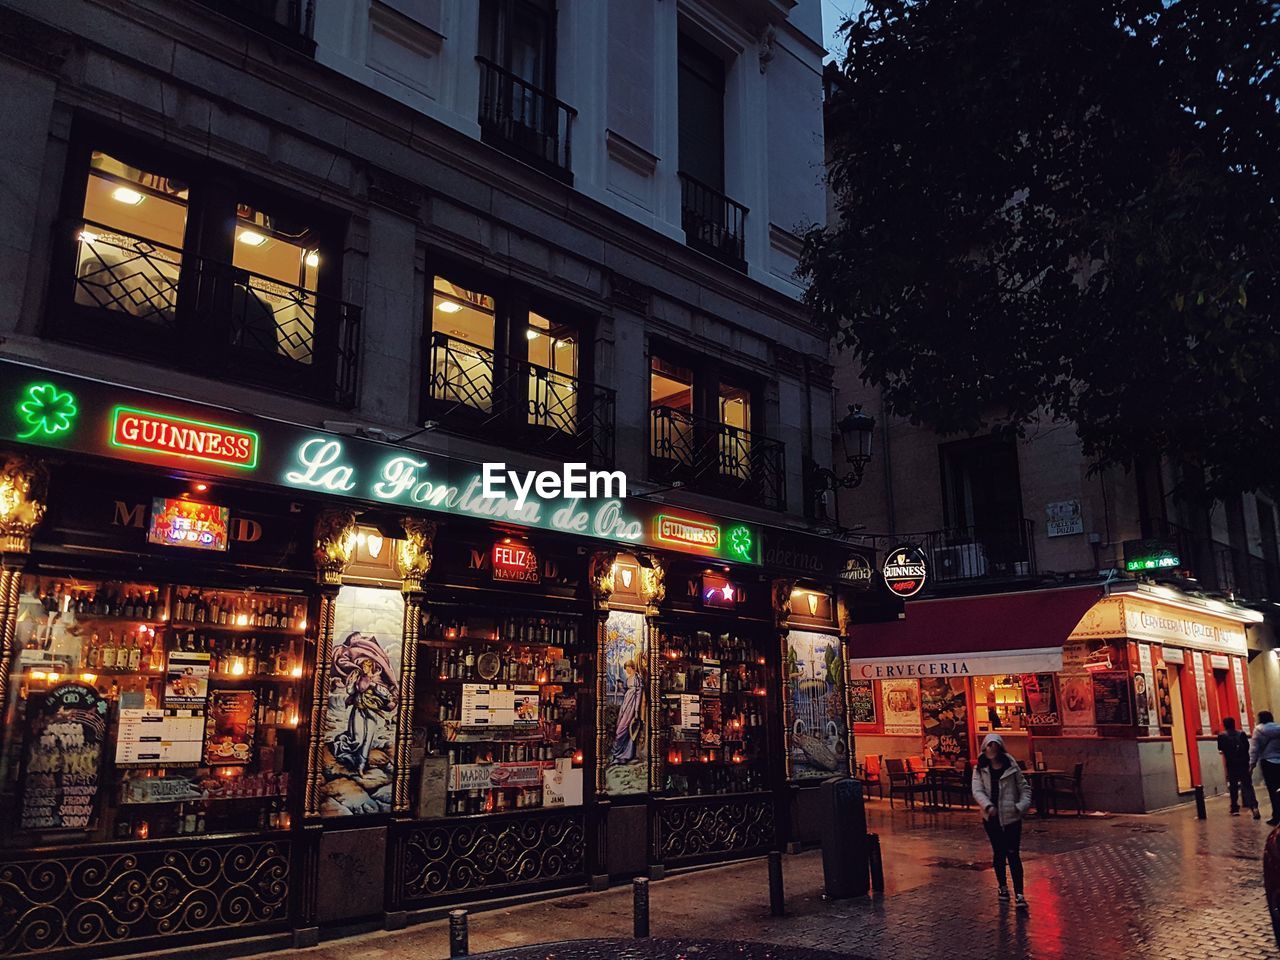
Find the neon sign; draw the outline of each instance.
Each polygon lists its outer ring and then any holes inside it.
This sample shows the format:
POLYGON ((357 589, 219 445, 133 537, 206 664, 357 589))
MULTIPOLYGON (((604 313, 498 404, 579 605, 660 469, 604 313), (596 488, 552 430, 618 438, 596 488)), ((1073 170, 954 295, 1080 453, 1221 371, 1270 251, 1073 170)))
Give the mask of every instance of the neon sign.
POLYGON ((148 542, 166 546, 177 546, 216 551, 227 551, 229 539, 229 508, 216 505, 177 499, 154 498, 152 508, 151 522, 148 532, 148 542))
POLYGON ((525 544, 507 541, 494 544, 492 551, 493 579, 500 581, 536 583, 540 582, 537 557, 533 549, 525 544))
POLYGON ((1182 561, 1175 545, 1156 540, 1125 541, 1124 548, 1124 559, 1126 571, 1131 573, 1158 570, 1167 570, 1182 567, 1182 561))
POLYGON ((703 548, 713 551, 719 550, 720 544, 720 525, 660 514, 656 519, 656 538, 663 542, 703 548))
POLYGON ((70 392, 62 391, 50 383, 31 383, 23 392, 23 398, 17 406, 18 415, 28 428, 25 433, 20 433, 17 438, 23 440, 39 435, 50 439, 64 431, 70 430, 78 413, 75 397, 70 392))
POLYGON ((159 454, 250 469, 257 467, 259 436, 251 431, 117 405, 112 413, 110 441, 113 446, 159 454))
POLYGON ((739 559, 748 562, 753 562, 755 557, 754 548, 755 542, 750 528, 745 525, 737 525, 730 528, 727 532, 730 553, 739 559))

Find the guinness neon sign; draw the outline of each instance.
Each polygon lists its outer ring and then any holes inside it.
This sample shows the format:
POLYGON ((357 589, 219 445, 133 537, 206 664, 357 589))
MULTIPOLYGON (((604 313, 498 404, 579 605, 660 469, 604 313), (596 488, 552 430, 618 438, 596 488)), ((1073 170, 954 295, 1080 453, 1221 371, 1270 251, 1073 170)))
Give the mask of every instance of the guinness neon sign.
POLYGON ((118 405, 112 412, 110 438, 112 446, 184 459, 208 462, 248 469, 257 467, 259 440, 255 432, 206 422, 118 405))

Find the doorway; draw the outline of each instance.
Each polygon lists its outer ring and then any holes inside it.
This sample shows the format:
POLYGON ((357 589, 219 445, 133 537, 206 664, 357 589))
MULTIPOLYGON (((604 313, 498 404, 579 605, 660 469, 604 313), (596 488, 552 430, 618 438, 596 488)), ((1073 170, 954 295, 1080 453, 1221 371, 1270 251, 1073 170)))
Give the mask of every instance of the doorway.
POLYGON ((1171 737, 1173 761, 1178 793, 1188 793, 1193 789, 1188 740, 1180 685, 1182 666, 1168 663, 1169 693, 1172 712, 1171 737))

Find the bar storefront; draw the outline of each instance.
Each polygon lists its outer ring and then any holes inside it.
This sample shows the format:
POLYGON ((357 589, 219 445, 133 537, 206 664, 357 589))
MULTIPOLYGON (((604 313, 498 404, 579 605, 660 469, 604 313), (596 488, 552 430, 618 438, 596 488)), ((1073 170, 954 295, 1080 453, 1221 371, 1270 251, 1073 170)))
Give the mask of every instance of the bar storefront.
POLYGON ((635 499, 491 501, 478 496, 478 465, 0 360, 0 710, 0 805, 0 956, 98 956, 257 936, 263 946, 314 942, 323 931, 373 922, 394 927, 457 904, 587 885, 776 848, 796 841, 795 777, 815 764, 826 775, 849 770, 839 586, 845 548, 822 539, 635 499), (807 623, 826 643, 798 659, 787 645, 795 572, 764 560, 782 542, 825 559, 806 582, 827 603, 807 623), (799 719, 786 694, 800 685, 821 704, 799 719))
POLYGON ((1262 616, 1242 606, 1191 596, 1169 587, 1129 580, 974 597, 932 599, 908 603, 905 623, 859 626, 852 631, 850 677, 855 730, 861 755, 908 758, 959 768, 976 761, 978 744, 988 732, 999 732, 1018 761, 1073 775, 1078 767, 1087 808, 1118 812, 1146 812, 1189 800, 1197 784, 1211 796, 1226 789, 1215 742, 1225 716, 1249 726, 1252 710, 1248 685, 1246 630, 1262 616))

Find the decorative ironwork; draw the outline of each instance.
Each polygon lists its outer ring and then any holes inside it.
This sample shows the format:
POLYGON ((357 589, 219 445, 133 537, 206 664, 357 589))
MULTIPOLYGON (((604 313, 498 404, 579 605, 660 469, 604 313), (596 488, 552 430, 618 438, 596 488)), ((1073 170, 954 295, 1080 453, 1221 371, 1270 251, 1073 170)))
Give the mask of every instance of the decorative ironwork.
POLYGON ((682 223, 687 245, 709 255, 738 270, 746 272, 745 249, 745 220, 749 209, 685 172, 680 172, 682 223))
POLYGON ((577 111, 531 83, 484 57, 476 57, 481 69, 481 92, 479 117, 482 139, 566 182, 572 182, 572 160, 571 149, 572 127, 577 111))
POLYGON ((1028 576, 1036 574, 1037 566, 1034 544, 1034 525, 1032 521, 1019 517, 1011 517, 1004 521, 978 526, 954 527, 924 534, 922 546, 931 562, 929 575, 934 584, 967 580, 1028 576))
POLYGON ((599 466, 611 466, 614 457, 615 421, 615 391, 523 360, 497 354, 491 349, 436 332, 431 341, 427 396, 433 405, 432 416, 444 426, 470 433, 485 434, 522 447, 585 460, 599 466))
POLYGON ((656 859, 663 864, 733 853, 747 853, 767 848, 773 843, 775 835, 773 801, 770 795, 763 794, 756 796, 716 797, 656 801, 653 828, 656 859))
POLYGON ((107 346, 126 345, 140 353, 163 355, 178 343, 201 342, 205 369, 286 392, 346 406, 354 405, 357 383, 361 314, 359 308, 311 290, 204 257, 186 256, 181 251, 86 219, 79 232, 73 302, 87 313, 104 312, 111 317, 70 322, 75 336, 107 346), (123 338, 111 319, 134 323, 136 336, 123 338))
POLYGON ((550 812, 503 815, 457 821, 442 820, 409 824, 396 841, 402 844, 403 873, 394 880, 402 903, 427 902, 470 891, 571 880, 585 875, 584 815, 581 808, 550 812))
POLYGON ((782 442, 723 423, 694 416, 685 411, 663 406, 651 407, 650 479, 666 481, 678 480, 699 486, 707 491, 746 502, 758 503, 770 509, 782 509, 785 504, 785 446, 782 442))
POLYGON ((249 840, 240 842, 203 842, 182 846, 137 844, 79 855, 8 855, 0 867, 0 956, 13 957, 125 943, 142 950, 146 939, 268 924, 289 919, 289 842, 278 840, 249 840))

